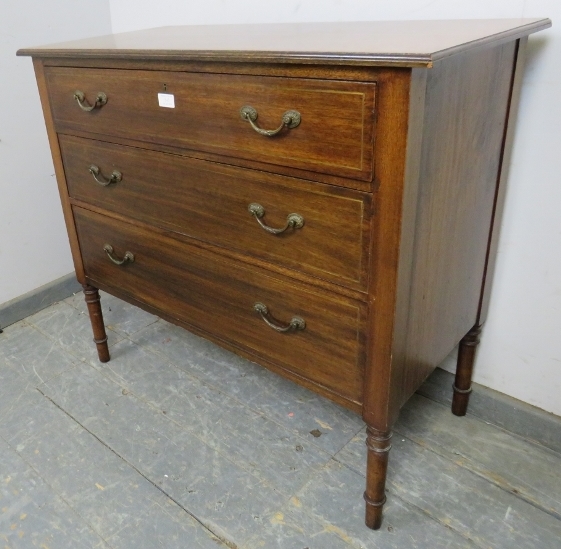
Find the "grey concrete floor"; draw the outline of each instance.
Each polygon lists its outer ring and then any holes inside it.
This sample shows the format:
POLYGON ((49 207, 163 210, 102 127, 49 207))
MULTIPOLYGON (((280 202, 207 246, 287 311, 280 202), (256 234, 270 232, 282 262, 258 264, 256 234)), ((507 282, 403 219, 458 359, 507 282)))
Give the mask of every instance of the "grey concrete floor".
POLYGON ((363 526, 363 500, 365 465, 364 425, 358 416, 251 363, 108 295, 102 299, 113 359, 107 364, 98 363, 81 294, 75 296, 7 328, 0 338, 0 548, 5 549, 157 549, 201 549, 226 547, 243 549, 478 548, 561 548, 561 455, 472 417, 455 418, 446 407, 416 394, 404 408, 394 436, 388 481, 388 498, 382 530, 373 533, 363 526))

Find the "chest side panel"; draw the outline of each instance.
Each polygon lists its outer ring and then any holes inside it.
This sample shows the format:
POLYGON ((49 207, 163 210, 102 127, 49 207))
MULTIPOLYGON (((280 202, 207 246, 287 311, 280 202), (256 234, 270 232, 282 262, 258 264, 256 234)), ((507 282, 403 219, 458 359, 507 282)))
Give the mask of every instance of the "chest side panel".
POLYGON ((482 286, 495 195, 497 184, 516 53, 516 41, 477 52, 467 52, 439 62, 429 73, 426 100, 414 250, 412 257, 412 284, 410 301, 405 363, 399 382, 402 403, 406 400, 476 322, 482 286))

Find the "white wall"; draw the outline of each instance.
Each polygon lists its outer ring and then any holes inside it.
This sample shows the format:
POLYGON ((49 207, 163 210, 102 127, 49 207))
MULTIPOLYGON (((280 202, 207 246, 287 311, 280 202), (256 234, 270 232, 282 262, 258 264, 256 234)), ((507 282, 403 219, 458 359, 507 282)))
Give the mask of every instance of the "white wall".
POLYGON ((167 25, 196 24, 217 24, 307 21, 340 21, 424 19, 501 18, 527 16, 550 16, 556 9, 557 0, 542 1, 530 0, 334 0, 207 0, 203 2, 191 0, 110 0, 113 33, 167 25))
MULTIPOLYGON (((561 56, 561 32, 555 27, 530 38, 528 58, 515 137, 513 156, 490 313, 485 328, 476 365, 475 381, 561 416, 561 176, 561 81, 559 67, 561 56)), ((438 0, 431 2, 424 0, 208 0, 204 2, 179 0, 110 0, 113 33, 165 25, 310 21, 473 18, 547 17, 561 25, 561 2, 554 0, 438 0)), ((442 366, 451 370, 449 360, 442 366)))
POLYGON ((54 175, 54 171, 32 65, 30 58, 15 57, 19 48, 111 32, 109 0, 99 0, 94 3, 83 0, 0 0, 0 304, 74 271, 54 175))

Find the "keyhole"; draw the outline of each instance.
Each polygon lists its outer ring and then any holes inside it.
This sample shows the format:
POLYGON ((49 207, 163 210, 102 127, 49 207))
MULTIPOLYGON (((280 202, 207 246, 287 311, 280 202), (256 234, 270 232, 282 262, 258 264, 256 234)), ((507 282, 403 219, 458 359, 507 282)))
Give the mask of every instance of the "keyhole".
POLYGON ((167 84, 165 83, 164 82, 163 87, 164 91, 167 91, 167 84))

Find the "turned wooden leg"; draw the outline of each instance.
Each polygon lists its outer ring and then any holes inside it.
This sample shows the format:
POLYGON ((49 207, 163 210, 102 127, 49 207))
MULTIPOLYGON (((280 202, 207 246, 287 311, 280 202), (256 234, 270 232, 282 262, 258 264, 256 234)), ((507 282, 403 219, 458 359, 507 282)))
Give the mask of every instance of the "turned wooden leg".
POLYGON ((466 413, 470 394, 472 390, 471 383, 473 369, 477 346, 479 343, 479 337, 482 329, 480 325, 475 325, 460 342, 458 356, 455 380, 453 388, 452 414, 463 417, 466 413))
POLYGON ((101 362, 108 362, 110 358, 107 341, 107 339, 100 302, 100 298, 98 289, 89 285, 83 285, 83 289, 91 323, 94 337, 94 341, 97 347, 98 357, 101 362))
POLYGON ((364 493, 364 497, 366 504, 366 515, 365 522, 367 527, 376 530, 380 528, 382 521, 382 512, 383 506, 386 500, 385 491, 385 485, 389 452, 391 448, 390 440, 392 435, 391 432, 379 432, 371 427, 367 427, 367 435, 366 444, 368 449, 367 460, 367 469, 366 490, 364 493))

